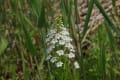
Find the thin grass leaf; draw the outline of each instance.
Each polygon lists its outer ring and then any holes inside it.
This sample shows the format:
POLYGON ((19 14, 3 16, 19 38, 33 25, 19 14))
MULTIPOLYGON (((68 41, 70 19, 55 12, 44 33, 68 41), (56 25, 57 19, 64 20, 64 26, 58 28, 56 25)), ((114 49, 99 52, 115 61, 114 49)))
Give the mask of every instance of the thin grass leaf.
POLYGON ((21 53, 22 65, 23 70, 22 68, 24 76, 24 80, 29 80, 29 77, 27 69, 25 64, 24 53, 24 49, 21 53))
POLYGON ((98 0, 94 0, 97 7, 100 11, 106 20, 114 31, 119 35, 120 35, 120 32, 115 25, 114 23, 113 25, 113 23, 108 16, 103 8, 98 0))
POLYGON ((7 48, 8 42, 6 39, 2 38, 1 37, 0 44, 0 57, 5 50, 7 48))
POLYGON ((69 13, 68 9, 68 5, 66 0, 61 0, 62 8, 65 12, 65 14, 68 14, 69 13))
POLYGON ((29 80, 29 77, 26 66, 25 65, 24 60, 23 63, 23 70, 24 76, 24 80, 29 80))
POLYGON ((47 22, 45 18, 45 7, 42 3, 41 13, 39 17, 38 18, 38 27, 40 28, 47 27, 48 26, 47 22))
POLYGON ((25 19, 23 15, 21 17, 21 23, 25 36, 26 43, 28 50, 32 53, 30 54, 34 57, 36 55, 36 51, 31 39, 28 31, 27 30, 28 24, 25 19))
POLYGON ((103 26, 104 26, 107 33, 109 39, 110 47, 113 52, 115 52, 115 43, 112 32, 111 31, 109 27, 106 22, 105 22, 103 26))
POLYGON ((101 71, 102 71, 101 75, 102 75, 102 80, 106 80, 106 56, 105 56, 105 46, 104 46, 104 43, 102 39, 103 38, 103 35, 101 34, 101 31, 98 32, 98 38, 99 38, 99 48, 100 48, 100 62, 101 64, 100 64, 101 65, 101 71), (102 40, 102 41, 101 40, 102 40))
POLYGON ((112 4, 115 8, 116 4, 115 5, 116 1, 116 0, 112 0, 112 4))
MULTIPOLYGON (((77 5, 78 1, 79 0, 75 0, 74 2, 75 10, 75 15, 76 19, 75 23, 79 24, 80 19, 78 9, 78 3, 77 5)), ((79 27, 78 26, 78 28, 79 28, 79 27)))
POLYGON ((67 26, 68 22, 66 8, 65 10, 65 5, 63 1, 65 0, 61 0, 61 3, 60 8, 62 13, 64 25, 67 26))
POLYGON ((83 40, 88 28, 88 25, 90 18, 93 7, 94 3, 94 0, 90 0, 90 2, 88 6, 88 9, 85 21, 84 26, 82 39, 83 40))
POLYGON ((38 72, 38 75, 37 73, 39 80, 43 80, 41 75, 41 71, 40 73, 41 69, 43 69, 43 64, 45 60, 45 56, 42 57, 44 58, 42 58, 40 63, 39 64, 36 57, 34 58, 38 72))
POLYGON ((31 5, 32 9, 36 16, 39 16, 41 12, 41 8, 43 3, 43 0, 28 0, 30 5, 31 5))
POLYGON ((113 63, 115 63, 117 59, 116 60, 115 51, 115 44, 114 39, 112 33, 109 28, 107 24, 107 23, 105 23, 106 25, 103 26, 105 27, 109 40, 109 42, 112 54, 111 59, 110 66, 111 66, 110 70, 110 74, 111 80, 115 80, 115 74, 113 70, 113 63))

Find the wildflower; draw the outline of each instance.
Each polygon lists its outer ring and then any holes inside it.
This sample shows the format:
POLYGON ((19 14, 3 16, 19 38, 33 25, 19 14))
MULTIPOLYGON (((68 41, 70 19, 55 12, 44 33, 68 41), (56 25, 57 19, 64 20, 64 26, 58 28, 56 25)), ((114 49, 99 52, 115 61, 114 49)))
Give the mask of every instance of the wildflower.
POLYGON ((67 42, 71 42, 73 40, 68 36, 63 35, 61 38, 65 41, 67 42))
POLYGON ((53 34, 56 33, 57 30, 55 29, 50 29, 49 34, 53 34))
POLYGON ((52 49, 50 46, 47 50, 48 55, 50 52, 51 54, 52 49))
POLYGON ((48 54, 52 52, 50 51, 54 50, 52 49, 55 48, 55 45, 53 45, 49 46, 49 48, 47 50, 47 52, 48 54))
MULTIPOLYGON (((58 27, 55 28, 55 27, 49 30, 46 38, 47 48, 47 53, 49 53, 46 59, 50 61, 51 63, 55 63, 56 67, 62 67, 64 62, 68 62, 72 63, 72 61, 76 59, 74 46, 72 44, 72 37, 71 39, 70 34, 68 30, 66 29, 68 28, 65 28, 62 21, 61 22, 56 20, 56 22, 60 22, 58 23, 57 23, 54 25, 58 27), (70 59, 65 59, 65 58, 69 58, 70 59), (73 60, 70 60, 71 59, 73 60), (67 61, 64 61, 65 60, 67 61)), ((79 68, 79 64, 78 64, 75 62, 74 64, 76 68, 79 68)))
POLYGON ((73 49, 73 45, 71 43, 67 43, 66 42, 65 47, 69 49, 73 49))
POLYGON ((70 33, 66 30, 61 31, 61 34, 64 35, 68 36, 69 34, 70 33))
POLYGON ((53 55, 48 55, 46 59, 47 60, 49 60, 52 56, 53 55))
POLYGON ((56 57, 52 57, 50 61, 53 63, 55 63, 57 61, 56 57))
POLYGON ((59 45, 64 45, 65 43, 65 41, 63 40, 59 40, 59 45))
POLYGON ((70 58, 75 58, 75 54, 71 52, 68 54, 69 59, 70 58))
POLYGON ((75 60, 74 65, 76 69, 80 68, 80 67, 77 61, 76 62, 75 60))
POLYGON ((52 39, 51 42, 51 44, 54 44, 58 42, 58 40, 56 39, 52 39))
POLYGON ((55 29, 50 29, 50 30, 47 35, 47 37, 53 37, 54 33, 55 34, 57 30, 55 29))
POLYGON ((48 38, 47 37, 46 42, 49 42, 50 40, 50 38, 48 38))
POLYGON ((55 52, 59 55, 59 56, 64 55, 64 51, 63 50, 59 50, 55 52))
POLYGON ((58 32, 55 36, 56 39, 60 39, 61 36, 58 32))
POLYGON ((61 26, 62 30, 66 30, 66 29, 62 23, 61 26))
POLYGON ((56 67, 62 67, 63 63, 63 62, 60 61, 56 63, 56 67))
POLYGON ((70 49, 71 52, 75 52, 75 49, 71 48, 73 49, 70 49))

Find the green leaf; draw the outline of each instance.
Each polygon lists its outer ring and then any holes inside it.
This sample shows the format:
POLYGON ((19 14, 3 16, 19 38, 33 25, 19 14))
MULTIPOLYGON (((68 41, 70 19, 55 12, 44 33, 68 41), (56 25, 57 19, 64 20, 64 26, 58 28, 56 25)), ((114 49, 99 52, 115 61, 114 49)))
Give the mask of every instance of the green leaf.
POLYGON ((115 6, 116 6, 115 1, 116 3, 116 0, 112 0, 112 5, 115 6))
POLYGON ((104 23, 107 25, 104 25, 105 28, 109 39, 109 42, 112 54, 111 58, 110 67, 110 74, 111 80, 115 80, 115 74, 113 70, 113 62, 115 65, 116 61, 118 64, 115 52, 115 42, 111 31, 108 25, 107 24, 108 23, 104 23))
POLYGON ((48 26, 47 22, 45 18, 45 9, 44 5, 42 5, 41 12, 41 13, 38 19, 38 27, 42 28, 43 27, 47 27, 48 26))
POLYGON ((90 0, 90 2, 88 6, 88 9, 86 17, 84 26, 82 39, 83 39, 87 31, 88 27, 88 25, 90 18, 93 7, 94 3, 94 0, 90 0))
POLYGON ((23 60, 23 70, 24 76, 24 80, 29 80, 29 77, 27 69, 25 65, 25 62, 23 60))
POLYGON ((101 72, 102 78, 102 80, 105 80, 106 78, 106 62, 105 49, 104 42, 102 38, 103 38, 103 35, 100 29, 98 32, 99 45, 100 51, 100 59, 101 63, 100 61, 101 65, 100 63, 101 67, 101 71, 103 72, 101 72))
POLYGON ((30 34, 27 30, 28 24, 26 21, 25 15, 24 17, 22 14, 21 19, 21 24, 25 35, 25 39, 27 47, 27 49, 32 53, 30 54, 34 57, 36 54, 37 53, 31 39, 30 34))
POLYGON ((98 0, 94 0, 97 7, 100 11, 106 20, 109 24, 112 29, 119 35, 120 35, 120 32, 115 25, 114 23, 113 25, 113 23, 110 19, 101 5, 99 1, 98 3, 98 0))
POLYGON ((28 0, 30 5, 31 5, 33 11, 36 16, 39 16, 41 12, 41 8, 43 3, 43 0, 28 0))
POLYGON ((0 55, 2 55, 2 54, 7 47, 8 43, 8 41, 4 38, 3 37, 0 41, 0 55))

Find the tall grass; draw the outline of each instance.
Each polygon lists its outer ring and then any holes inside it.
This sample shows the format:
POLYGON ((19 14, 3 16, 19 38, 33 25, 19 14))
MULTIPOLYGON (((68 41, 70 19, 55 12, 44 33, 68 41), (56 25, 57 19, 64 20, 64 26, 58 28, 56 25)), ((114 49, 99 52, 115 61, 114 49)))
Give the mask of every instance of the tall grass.
MULTIPOLYGON (((8 79, 15 80, 66 80, 119 80, 120 78, 119 63, 119 54, 120 52, 119 47, 120 47, 117 43, 116 38, 120 36, 120 32, 118 28, 119 25, 115 24, 110 18, 105 11, 99 1, 100 0, 90 0, 89 3, 86 17, 85 22, 83 28, 83 33, 78 33, 80 32, 79 21, 80 20, 78 8, 78 0, 62 0, 58 1, 59 3, 59 8, 60 12, 58 14, 62 15, 62 18, 58 19, 60 17, 53 16, 57 14, 55 13, 54 12, 53 7, 54 1, 50 0, 0 0, 0 69, 1 67, 0 76, 0 80, 4 80, 8 79), (62 58, 65 62, 64 66, 61 68, 57 68, 45 59, 48 57, 47 50, 46 36, 50 29, 53 28, 59 29, 60 22, 63 22, 64 27, 68 29, 70 34, 70 38, 71 36, 73 40, 73 42, 72 42, 75 47, 77 57, 74 59, 78 60, 80 67, 79 69, 75 69, 70 63, 71 62, 67 59, 62 58), (89 35, 89 39, 87 39, 87 32, 89 27, 88 25, 94 5, 96 5, 99 10, 104 17, 105 21, 100 25, 97 31, 94 31, 92 35, 89 35), (87 45, 84 49, 84 42, 89 45, 87 45), (13 67, 13 64, 16 68, 11 69, 10 67, 13 67), (7 64, 4 63, 7 62, 7 64)), ((114 8, 116 5, 115 0, 112 0, 112 4, 114 8)), ((64 47, 60 47, 56 49, 61 49, 64 47)))

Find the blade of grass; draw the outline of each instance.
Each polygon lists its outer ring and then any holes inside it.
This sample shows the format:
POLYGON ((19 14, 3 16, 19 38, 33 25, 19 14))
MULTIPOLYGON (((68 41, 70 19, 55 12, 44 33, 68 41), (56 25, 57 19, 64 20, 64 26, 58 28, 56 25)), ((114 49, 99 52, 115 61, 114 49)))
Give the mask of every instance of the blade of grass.
POLYGON ((113 63, 114 65, 116 61, 117 61, 115 51, 115 42, 111 31, 110 30, 110 29, 107 24, 106 21, 104 26, 108 36, 109 40, 110 47, 112 55, 111 58, 110 66, 111 66, 110 70, 110 74, 111 80, 117 80, 115 78, 115 74, 113 70, 113 65, 114 67, 113 63))
POLYGON ((106 65, 105 67, 106 63, 106 59, 105 52, 105 48, 103 40, 102 41, 103 35, 101 33, 100 29, 98 32, 99 43, 100 53, 100 62, 101 68, 102 74, 101 72, 102 76, 102 80, 106 80, 106 65))
POLYGON ((28 0, 28 1, 31 6, 34 13, 37 17, 39 16, 41 12, 41 8, 43 3, 43 0, 28 0))
POLYGON ((89 20, 90 20, 91 13, 93 8, 94 2, 94 0, 90 0, 90 3, 88 4, 88 8, 86 17, 84 25, 83 33, 82 40, 84 40, 86 32, 87 32, 89 20))
POLYGON ((116 0, 112 0, 112 4, 114 8, 116 5, 116 0))
MULTIPOLYGON (((29 80, 29 76, 26 66, 25 62, 24 53, 26 53, 25 49, 22 47, 20 48, 21 52, 21 56, 22 62, 22 66, 23 70, 22 68, 24 76, 24 80, 29 80)), ((22 45, 21 43, 20 45, 22 45)))
POLYGON ((6 39, 2 38, 0 40, 0 57, 6 48, 7 48, 8 42, 6 39))
MULTIPOLYGON (((80 75, 80 77, 82 77, 83 80, 87 80, 86 73, 85 73, 85 67, 83 63, 83 56, 82 56, 82 50, 81 50, 81 46, 79 41, 79 38, 77 37, 76 29, 75 29, 75 21, 74 18, 73 18, 74 16, 73 15, 74 14, 72 9, 73 9, 72 6, 74 5, 71 3, 72 1, 71 0, 67 2, 66 2, 67 5, 64 4, 65 5, 64 7, 65 9, 64 10, 67 10, 65 11, 67 16, 69 27, 72 33, 72 35, 74 39, 75 44, 77 49, 77 52, 79 56, 78 57, 80 63, 81 69, 80 69, 80 73, 83 73, 83 75, 80 75), (67 13, 67 12, 69 12, 67 13)), ((65 3, 65 2, 64 2, 65 3)), ((75 14, 76 14, 76 13, 75 14)))
POLYGON ((62 13, 63 18, 62 18, 65 26, 67 26, 68 22, 67 13, 65 7, 64 0, 61 0, 61 4, 60 8, 62 13))
POLYGON ((38 22, 37 23, 39 28, 46 27, 48 26, 47 22, 45 18, 45 7, 42 3, 41 12, 41 13, 38 18, 38 22))
POLYGON ((29 51, 30 51, 32 56, 34 57, 36 55, 36 51, 31 39, 28 31, 27 30, 28 25, 23 15, 21 15, 20 21, 25 35, 26 44, 29 51))
POLYGON ((24 76, 24 80, 29 80, 29 77, 26 66, 25 65, 25 61, 23 55, 21 53, 22 57, 22 64, 24 76))
MULTIPOLYGON (((90 3, 88 4, 88 8, 86 17, 85 22, 83 28, 84 26, 83 30, 82 39, 81 37, 81 42, 85 39, 86 33, 88 29, 88 22, 89 24, 91 14, 93 9, 94 1, 95 0, 90 0, 90 3)), ((84 71, 81 73, 85 73, 83 74, 84 80, 86 80, 86 73, 84 71)), ((82 69, 84 69, 85 71, 85 69, 84 65, 82 69)), ((81 45, 80 44, 80 46, 81 46, 81 45)), ((82 57, 81 58, 82 60, 82 57)))
POLYGON ((113 25, 113 23, 108 16, 103 8, 98 0, 94 0, 97 7, 100 11, 106 20, 114 31, 119 35, 120 35, 120 32, 115 25, 114 23, 113 25))

